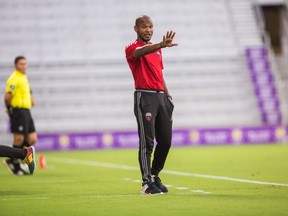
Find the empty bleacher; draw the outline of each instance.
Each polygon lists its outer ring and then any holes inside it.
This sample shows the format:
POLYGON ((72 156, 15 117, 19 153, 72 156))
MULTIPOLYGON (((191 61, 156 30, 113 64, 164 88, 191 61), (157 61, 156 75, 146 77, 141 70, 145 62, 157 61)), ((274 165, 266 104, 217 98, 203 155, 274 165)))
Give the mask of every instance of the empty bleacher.
MULTIPOLYGON (((179 43, 178 47, 163 49, 166 82, 173 96, 175 105, 174 120, 175 127, 219 127, 261 125, 261 118, 247 66, 244 54, 245 47, 261 44, 253 14, 251 1, 231 0, 187 0, 175 1, 163 0, 155 1, 149 0, 141 1, 125 0, 121 1, 113 0, 103 1, 83 0, 79 1, 69 0, 54 1, 12 0, 8 1, 0 0, 0 45, 1 91, 4 92, 4 84, 12 70, 12 63, 15 56, 21 54, 26 56, 30 65, 28 74, 34 94, 37 100, 37 106, 32 110, 39 133, 57 132, 136 129, 136 123, 133 112, 133 80, 124 55, 124 46, 137 38, 133 28, 135 18, 142 14, 150 15, 154 22, 154 31, 153 42, 160 42, 163 34, 168 30, 175 30, 177 34, 174 40, 179 43)), ((6 121, 3 104, 1 104, 1 122, 6 121)), ((0 130, 5 131, 5 126, 0 130)))

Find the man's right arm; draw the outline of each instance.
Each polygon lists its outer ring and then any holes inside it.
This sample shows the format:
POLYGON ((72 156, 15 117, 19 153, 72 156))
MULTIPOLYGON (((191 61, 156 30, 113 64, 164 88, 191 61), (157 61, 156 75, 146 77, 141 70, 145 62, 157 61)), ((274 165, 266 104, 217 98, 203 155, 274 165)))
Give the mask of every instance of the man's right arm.
POLYGON ((9 92, 6 92, 4 98, 4 102, 7 108, 11 106, 12 96, 13 95, 9 92))
POLYGON ((133 54, 133 58, 138 58, 145 55, 152 53, 162 48, 169 47, 177 46, 178 45, 177 43, 173 43, 173 40, 176 33, 172 31, 168 32, 163 36, 163 40, 159 43, 155 44, 148 44, 144 46, 136 48, 136 49, 133 54))
POLYGON ((133 58, 138 58, 145 55, 152 53, 162 48, 161 43, 163 42, 156 44, 150 44, 140 47, 136 48, 133 54, 133 58))
POLYGON ((10 117, 11 116, 13 111, 11 105, 12 98, 12 94, 9 92, 5 92, 4 101, 5 105, 7 109, 7 113, 10 117))

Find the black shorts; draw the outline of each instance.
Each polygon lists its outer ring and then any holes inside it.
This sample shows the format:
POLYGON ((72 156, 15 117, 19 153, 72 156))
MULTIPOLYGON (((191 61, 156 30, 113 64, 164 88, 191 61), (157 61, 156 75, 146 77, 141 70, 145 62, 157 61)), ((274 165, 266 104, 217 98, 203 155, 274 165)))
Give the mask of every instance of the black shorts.
POLYGON ((34 122, 33 120, 29 109, 21 108, 13 108, 13 111, 11 115, 10 114, 11 127, 11 131, 12 133, 27 134, 32 133, 36 131, 35 129, 34 122))

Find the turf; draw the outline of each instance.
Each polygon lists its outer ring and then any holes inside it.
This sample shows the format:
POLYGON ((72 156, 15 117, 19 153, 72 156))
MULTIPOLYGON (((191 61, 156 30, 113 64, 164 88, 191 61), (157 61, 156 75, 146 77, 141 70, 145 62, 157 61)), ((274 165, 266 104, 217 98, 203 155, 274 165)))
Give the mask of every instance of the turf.
POLYGON ((38 157, 42 153, 46 159, 47 166, 43 169, 38 168, 33 176, 13 176, 4 167, 0 168, 0 215, 4 216, 35 215, 45 216, 58 215, 65 216, 82 215, 135 215, 139 216, 146 215, 186 215, 251 215, 255 216, 288 215, 288 144, 271 144, 269 145, 251 145, 172 148, 165 167, 166 172, 161 175, 163 183, 170 185, 168 194, 156 196, 140 196, 140 174, 137 158, 137 149, 90 151, 51 152, 37 153, 38 157), (240 182, 236 179, 252 180, 262 182, 264 184, 256 184, 252 182, 240 182), (232 180, 214 179, 213 176, 234 178, 232 180), (287 185, 281 186, 271 185, 265 182, 281 183, 287 185), (209 176, 200 176, 184 175, 188 174, 205 174, 209 176), (128 165, 122 168, 118 165, 128 165), (178 171, 171 173, 167 171, 178 171))

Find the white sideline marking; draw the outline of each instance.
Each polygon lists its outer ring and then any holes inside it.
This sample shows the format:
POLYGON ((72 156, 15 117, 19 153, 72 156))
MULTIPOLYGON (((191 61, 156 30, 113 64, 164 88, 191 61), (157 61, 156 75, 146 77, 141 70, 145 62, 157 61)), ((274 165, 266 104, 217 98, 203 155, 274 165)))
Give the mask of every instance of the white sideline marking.
POLYGON ((175 187, 175 189, 182 190, 188 190, 190 188, 186 187, 175 187))
POLYGON ((191 192, 199 193, 203 193, 205 191, 201 190, 191 190, 191 192))
MULTIPOLYGON (((160 172, 164 173, 174 175, 182 176, 197 177, 201 178, 214 179, 230 181, 246 183, 254 184, 269 185, 277 186, 288 187, 288 184, 271 182, 270 182, 251 180, 236 178, 221 176, 217 176, 202 174, 189 173, 170 170, 164 170, 160 172)), ((130 166, 126 165, 115 164, 102 162, 91 161, 87 161, 72 159, 68 159, 53 157, 49 157, 49 160, 55 161, 55 162, 71 164, 82 165, 98 167, 110 168, 126 170, 135 170, 139 171, 139 167, 130 166)))
POLYGON ((269 185, 279 186, 288 187, 288 184, 279 183, 269 182, 260 181, 252 180, 248 180, 244 179, 236 178, 221 176, 215 176, 203 174, 197 174, 182 172, 166 170, 163 170, 162 173, 170 174, 174 175, 187 176, 196 177, 212 179, 224 180, 231 181, 246 183, 256 184, 269 185))
POLYGON ((194 193, 207 194, 211 194, 211 192, 200 190, 192 190, 190 191, 194 193))

